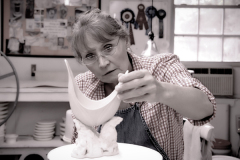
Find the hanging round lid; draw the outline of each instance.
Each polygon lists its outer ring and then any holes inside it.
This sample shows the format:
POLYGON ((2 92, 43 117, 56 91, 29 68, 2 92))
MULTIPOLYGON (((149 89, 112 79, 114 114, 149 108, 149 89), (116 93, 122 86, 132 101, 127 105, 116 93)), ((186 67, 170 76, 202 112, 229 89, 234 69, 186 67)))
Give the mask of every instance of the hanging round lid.
POLYGON ((213 142, 213 146, 214 144, 213 149, 230 149, 231 147, 231 143, 229 141, 221 139, 215 139, 215 142, 213 142))

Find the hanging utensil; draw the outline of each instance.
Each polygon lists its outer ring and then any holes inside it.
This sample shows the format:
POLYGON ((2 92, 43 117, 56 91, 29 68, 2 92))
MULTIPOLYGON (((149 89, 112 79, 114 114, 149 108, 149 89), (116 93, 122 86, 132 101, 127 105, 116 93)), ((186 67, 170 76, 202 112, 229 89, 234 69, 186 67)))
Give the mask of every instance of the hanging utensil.
POLYGON ((138 8, 138 12, 137 16, 136 21, 138 24, 140 30, 144 29, 143 28, 143 24, 145 28, 147 31, 149 28, 148 24, 146 20, 146 18, 144 12, 145 6, 143 4, 139 4, 137 8, 138 8))
POLYGON ((156 15, 157 10, 154 6, 150 6, 146 8, 145 13, 148 18, 148 24, 149 28, 147 29, 145 34, 148 35, 151 30, 152 32, 152 21, 153 19, 156 15))
POLYGON ((164 27, 163 20, 166 16, 166 11, 162 9, 158 10, 156 14, 159 19, 159 38, 163 38, 164 36, 164 27))
POLYGON ((130 42, 131 46, 133 44, 135 44, 134 37, 132 29, 131 23, 134 24, 135 28, 136 26, 136 22, 134 18, 135 18, 135 14, 134 13, 131 9, 127 8, 123 10, 122 10, 120 14, 121 14, 121 20, 124 24, 125 22, 125 24, 128 29, 128 25, 130 25, 129 29, 130 37, 130 42))

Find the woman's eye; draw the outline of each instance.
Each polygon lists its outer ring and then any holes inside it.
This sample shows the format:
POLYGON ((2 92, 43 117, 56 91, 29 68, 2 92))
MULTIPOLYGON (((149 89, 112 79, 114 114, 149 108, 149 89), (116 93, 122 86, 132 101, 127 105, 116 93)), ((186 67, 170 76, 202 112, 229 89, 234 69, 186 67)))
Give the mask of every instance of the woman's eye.
POLYGON ((106 52, 110 52, 113 48, 113 46, 112 45, 109 45, 105 46, 104 52, 105 51, 106 52))
POLYGON ((86 57, 86 59, 94 59, 95 57, 95 55, 93 54, 87 54, 86 57))

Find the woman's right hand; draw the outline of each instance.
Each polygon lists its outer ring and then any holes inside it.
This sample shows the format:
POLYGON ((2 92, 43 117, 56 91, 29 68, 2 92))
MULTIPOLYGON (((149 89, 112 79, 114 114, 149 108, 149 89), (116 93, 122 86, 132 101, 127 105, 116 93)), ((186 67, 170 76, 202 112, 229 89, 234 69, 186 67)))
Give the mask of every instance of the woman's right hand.
POLYGON ((151 103, 152 102, 157 102, 159 101, 159 97, 162 91, 162 86, 152 75, 149 71, 145 70, 136 70, 138 71, 133 71, 127 74, 121 74, 121 72, 118 76, 119 83, 115 88, 115 89, 118 93, 118 97, 122 100, 127 103, 135 102, 139 102, 146 101, 151 103))

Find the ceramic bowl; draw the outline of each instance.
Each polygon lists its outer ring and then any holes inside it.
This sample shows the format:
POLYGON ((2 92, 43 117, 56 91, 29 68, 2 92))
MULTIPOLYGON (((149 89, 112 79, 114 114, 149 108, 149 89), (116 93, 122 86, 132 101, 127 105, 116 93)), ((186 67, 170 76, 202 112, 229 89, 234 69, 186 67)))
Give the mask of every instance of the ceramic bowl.
POLYGON ((17 134, 6 134, 5 137, 5 142, 10 144, 15 143, 16 143, 18 136, 17 134))

